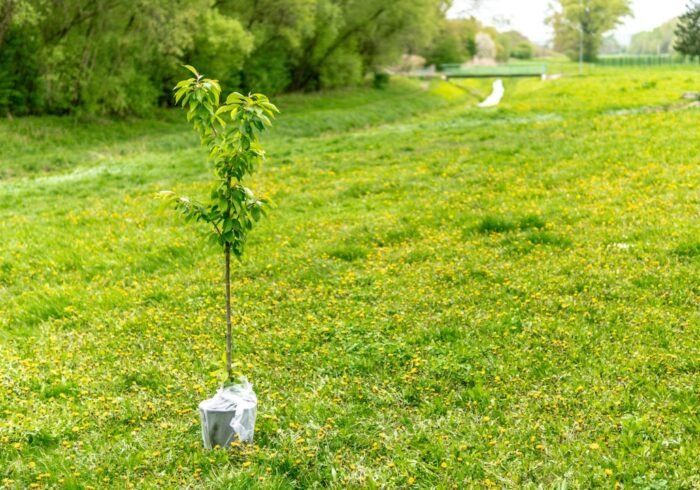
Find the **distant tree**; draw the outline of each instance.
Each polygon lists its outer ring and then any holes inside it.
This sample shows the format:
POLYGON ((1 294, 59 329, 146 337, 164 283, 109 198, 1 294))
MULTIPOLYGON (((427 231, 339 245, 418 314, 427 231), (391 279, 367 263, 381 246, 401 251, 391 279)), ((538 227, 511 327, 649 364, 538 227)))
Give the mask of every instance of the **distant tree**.
POLYGON ((535 48, 531 43, 521 42, 516 47, 512 49, 511 53, 511 57, 517 59, 524 60, 528 60, 534 57, 535 48))
MULTIPOLYGON (((509 40, 504 38, 495 27, 489 26, 484 26, 480 32, 487 35, 490 37, 493 44, 494 52, 493 56, 489 56, 487 57, 499 61, 504 62, 508 61, 510 54, 510 44, 509 40)), ((478 49, 478 43, 477 41, 477 51, 478 49)), ((484 56, 478 55, 483 58, 484 56)))
POLYGON ((506 61, 508 58, 523 59, 530 59, 534 56, 535 48, 534 44, 523 34, 515 30, 511 30, 498 34, 498 44, 501 45, 505 55, 503 57, 506 61))
POLYGON ((284 91, 291 83, 292 71, 306 37, 314 34, 317 16, 323 13, 323 8, 317 1, 301 0, 217 0, 217 6, 222 14, 240 21, 243 26, 255 36, 254 49, 247 58, 240 73, 241 85, 246 88, 264 92, 277 93, 284 91))
POLYGON ((614 54, 619 54, 625 52, 625 48, 617 39, 614 34, 609 34, 603 38, 599 52, 599 54, 605 54, 609 55, 614 54))
POLYGON ((476 37, 477 57, 484 59, 495 59, 497 54, 497 48, 492 36, 485 32, 479 32, 476 37))
POLYGON ((439 26, 439 20, 445 16, 446 3, 441 0, 394 0, 390 2, 378 2, 374 0, 356 0, 351 2, 336 0, 318 0, 314 13, 313 28, 303 34, 299 45, 288 54, 293 64, 290 71, 291 82, 288 88, 296 90, 309 90, 340 85, 351 85, 359 82, 366 73, 375 70, 382 64, 397 60, 406 52, 416 52, 421 47, 428 44, 439 26))
POLYGON ((43 109, 44 93, 40 69, 40 64, 36 54, 41 48, 39 31, 37 26, 38 18, 36 11, 26 0, 0 0, 0 115, 11 114, 20 115, 39 112, 43 109))
POLYGON ((581 41, 583 39, 583 60, 589 62, 596 59, 603 41, 603 36, 620 24, 623 18, 632 14, 630 6, 630 0, 558 0, 558 9, 546 20, 554 29, 555 34, 554 43, 555 50, 565 53, 572 59, 578 59, 581 41))
POLYGON ((14 26, 6 33, 3 45, 0 49, 0 115, 10 114, 21 115, 40 112, 43 105, 43 92, 38 61, 32 55, 39 49, 38 36, 35 29, 30 26, 14 26))
POLYGON ((439 68, 439 66, 445 64, 462 63, 472 57, 467 54, 466 48, 463 44, 457 32, 446 25, 436 36, 432 43, 430 50, 426 54, 426 65, 433 65, 439 68))
POLYGON ((477 48, 476 45, 476 35, 483 30, 483 26, 481 22, 474 17, 450 20, 450 24, 454 26, 458 33, 463 47, 465 48, 468 60, 472 58, 476 55, 477 48))
POLYGON ((628 51, 631 54, 668 54, 673 52, 674 33, 679 19, 675 18, 650 31, 637 33, 632 37, 628 51))
POLYGON ((201 69, 203 73, 219 73, 223 81, 222 86, 224 90, 229 91, 240 84, 239 75, 245 60, 253 48, 254 36, 245 30, 238 19, 221 15, 217 10, 207 10, 199 17, 198 28, 194 36, 194 47, 189 57, 192 62, 201 69))
MULTIPOLYGON (((196 35, 201 27, 201 15, 209 9, 209 0, 146 0, 135 2, 120 0, 24 0, 33 5, 39 19, 41 46, 35 55, 41 66, 45 87, 47 109, 51 112, 63 113, 76 111, 107 114, 145 114, 151 111, 160 98, 170 101, 169 90, 176 81, 178 66, 193 49, 196 35)), ((225 46, 227 52, 236 47, 225 46)))
POLYGON ((440 24, 440 28, 432 41, 421 53, 426 59, 426 64, 438 66, 442 64, 453 63, 463 63, 473 58, 476 54, 476 35, 484 29, 483 25, 474 17, 460 19, 444 19, 440 24))
POLYGON ((700 56, 700 2, 696 2, 688 7, 687 12, 680 17, 678 23, 675 33, 676 35, 675 49, 682 54, 695 57, 700 56))

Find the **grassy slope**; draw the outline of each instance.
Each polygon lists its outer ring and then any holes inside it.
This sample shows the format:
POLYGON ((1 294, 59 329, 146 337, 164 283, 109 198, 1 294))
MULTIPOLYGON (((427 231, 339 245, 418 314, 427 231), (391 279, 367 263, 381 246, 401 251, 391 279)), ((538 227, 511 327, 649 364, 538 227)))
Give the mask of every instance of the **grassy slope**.
POLYGON ((24 488, 33 483, 61 488, 113 487, 288 488, 365 486, 470 487, 605 486, 690 488, 698 485, 700 362, 698 176, 697 144, 687 129, 697 127, 698 111, 678 108, 680 94, 693 88, 698 74, 679 70, 542 81, 506 81, 507 96, 501 108, 481 111, 459 89, 442 85, 427 93, 403 83, 389 91, 283 98, 280 123, 266 141, 271 159, 254 184, 280 205, 253 236, 247 260, 235 270, 237 370, 254 380, 260 403, 256 445, 230 453, 201 451, 195 405, 215 390, 222 367, 220 257, 168 213, 159 215, 151 193, 170 186, 185 193, 204 193, 207 174, 202 155, 185 126, 166 113, 160 121, 122 123, 29 119, 0 123, 0 217, 0 469, 6 487, 24 488))

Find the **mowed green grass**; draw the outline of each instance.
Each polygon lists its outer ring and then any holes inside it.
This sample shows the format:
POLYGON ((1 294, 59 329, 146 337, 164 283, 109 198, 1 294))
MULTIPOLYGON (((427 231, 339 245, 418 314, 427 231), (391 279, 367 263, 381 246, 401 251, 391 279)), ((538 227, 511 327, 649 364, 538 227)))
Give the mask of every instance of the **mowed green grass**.
POLYGON ((270 158, 251 186, 274 199, 277 207, 252 235, 246 259, 234 269, 235 370, 253 381, 260 401, 255 444, 226 451, 203 451, 196 405, 214 393, 223 377, 222 254, 204 246, 196 226, 185 226, 151 198, 156 191, 169 188, 193 196, 205 195, 209 176, 204 155, 179 112, 160 114, 157 120, 117 122, 32 118, 0 122, 0 485, 4 488, 519 488, 700 488, 700 151, 697 135, 700 112, 679 97, 700 87, 698 71, 669 71, 603 72, 583 78, 506 81, 506 97, 498 109, 477 110, 475 93, 488 93, 489 81, 431 85, 395 81, 387 91, 363 90, 278 99, 283 114, 265 142, 270 158))

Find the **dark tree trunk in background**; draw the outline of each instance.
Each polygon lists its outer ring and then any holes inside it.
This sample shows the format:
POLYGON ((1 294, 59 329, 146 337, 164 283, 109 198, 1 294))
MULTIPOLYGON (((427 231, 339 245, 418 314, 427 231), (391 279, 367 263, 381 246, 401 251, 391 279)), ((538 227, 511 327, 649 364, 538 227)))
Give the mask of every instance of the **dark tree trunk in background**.
POLYGON ((340 34, 328 48, 319 56, 312 59, 314 54, 316 41, 318 32, 315 37, 308 45, 305 55, 298 68, 293 74, 291 88, 294 90, 301 90, 311 88, 317 90, 318 86, 309 86, 314 82, 318 85, 321 67, 334 53, 354 36, 364 31, 370 26, 387 10, 388 6, 382 5, 375 10, 365 21, 349 28, 342 34, 340 34))
POLYGON ((16 0, 4 0, 1 4, 2 8, 0 10, 0 49, 3 46, 5 39, 10 27, 14 12, 14 6, 16 0))

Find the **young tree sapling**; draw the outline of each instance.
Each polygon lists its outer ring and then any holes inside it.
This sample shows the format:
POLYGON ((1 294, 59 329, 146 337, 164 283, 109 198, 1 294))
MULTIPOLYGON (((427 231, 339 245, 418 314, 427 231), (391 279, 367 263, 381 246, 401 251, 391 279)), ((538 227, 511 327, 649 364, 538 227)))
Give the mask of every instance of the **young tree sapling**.
POLYGON ((249 230, 253 229, 254 223, 266 215, 267 200, 255 197, 254 193, 243 185, 243 179, 253 174, 265 158, 265 153, 259 142, 259 134, 271 125, 278 110, 263 94, 252 94, 245 96, 237 92, 232 93, 220 104, 221 89, 217 80, 205 78, 193 66, 185 65, 187 69, 193 73, 194 77, 179 82, 174 89, 176 103, 180 103, 187 111, 187 118, 200 137, 201 144, 207 148, 215 177, 209 201, 201 202, 164 190, 158 196, 170 203, 189 221, 201 221, 211 225, 210 240, 221 247, 224 253, 225 267, 224 271, 226 298, 226 367, 229 382, 233 379, 232 366, 231 275, 231 255, 241 259, 249 230))

